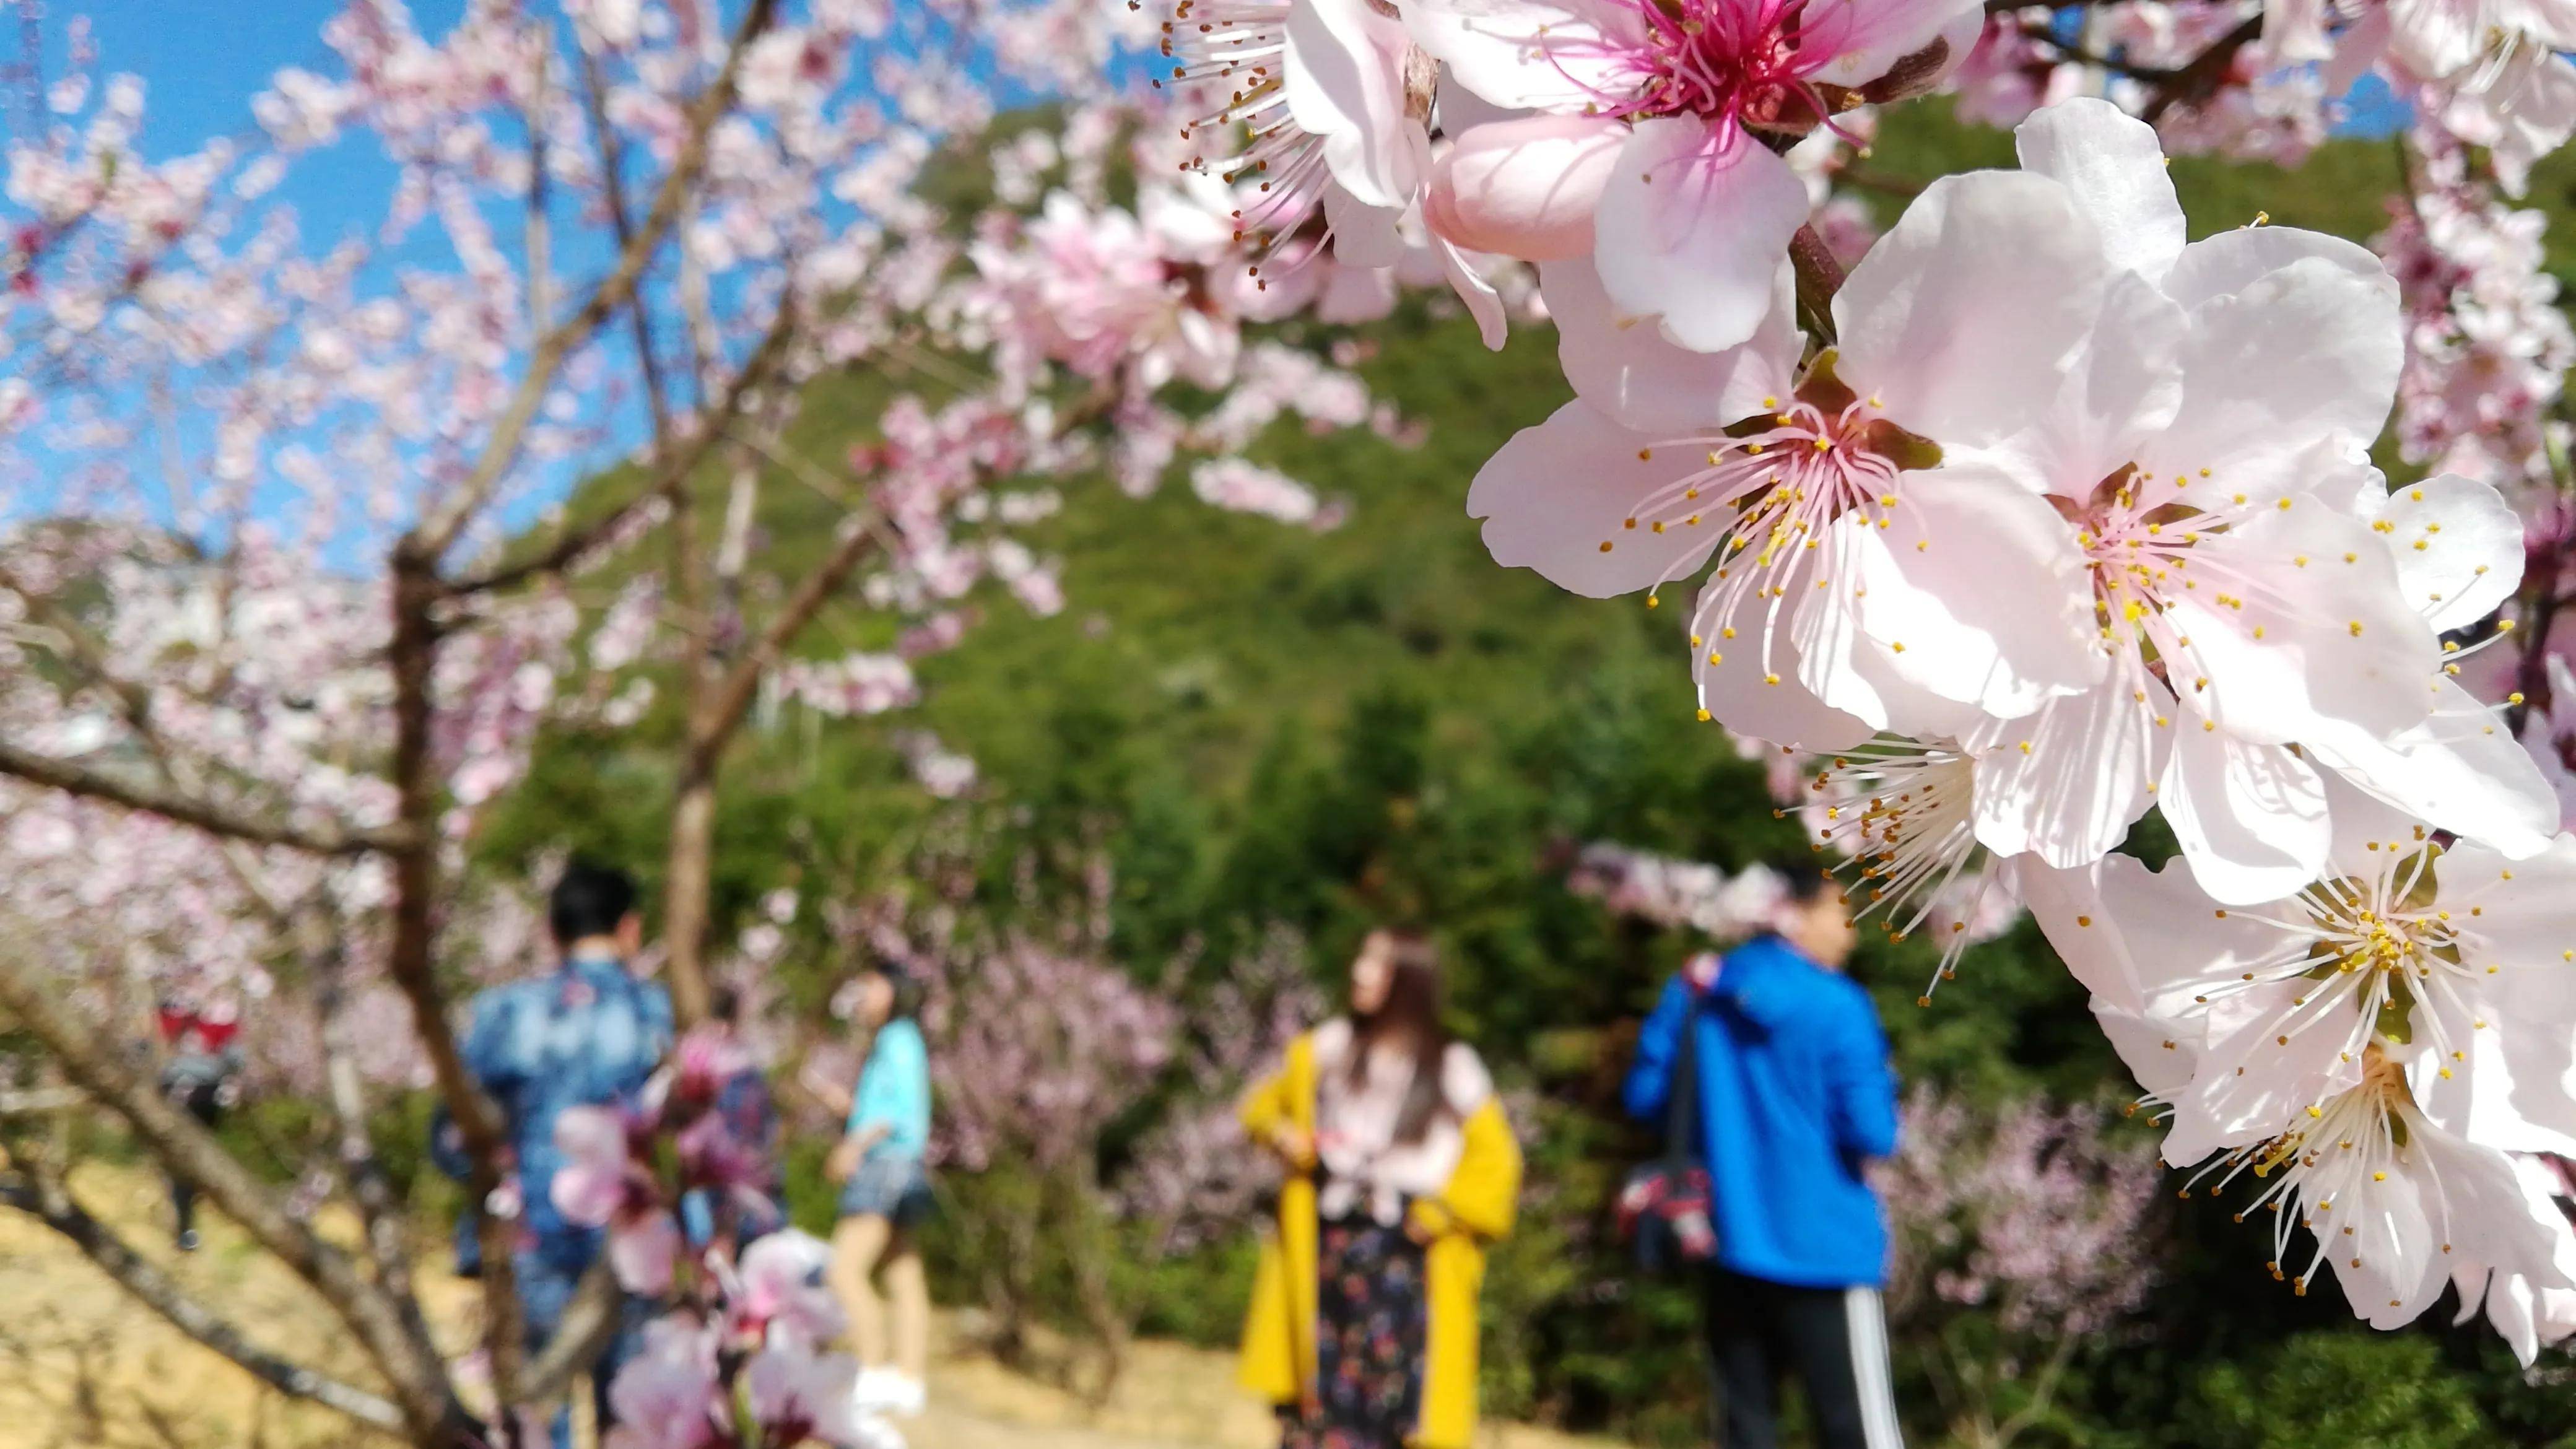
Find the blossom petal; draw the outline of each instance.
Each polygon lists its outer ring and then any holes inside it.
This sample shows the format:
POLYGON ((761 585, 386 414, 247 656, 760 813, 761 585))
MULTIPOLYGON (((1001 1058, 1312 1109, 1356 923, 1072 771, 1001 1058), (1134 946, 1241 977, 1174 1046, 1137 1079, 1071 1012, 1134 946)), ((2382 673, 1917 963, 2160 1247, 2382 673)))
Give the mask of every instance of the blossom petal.
POLYGON ((2394 564, 2367 525, 2310 501, 2303 507, 2268 511, 2193 550, 2191 575, 2201 586, 2189 592, 2169 590, 2156 641, 2173 665, 2175 691, 2187 706, 2241 738, 2277 743, 2309 739, 2345 726, 2385 737, 2419 724, 2433 704, 2428 683, 2437 673, 2439 649, 2431 633, 2399 594, 2394 564))
POLYGON ((1942 35, 1965 13, 1982 11, 1980 0, 1844 0, 1837 4, 1813 7, 1800 20, 1799 50, 1833 57, 1815 76, 1833 85, 1857 87, 1882 76, 1898 61, 1922 50, 1942 35))
POLYGON ((1430 251, 1435 255, 1442 274, 1477 325, 1480 339, 1489 350, 1500 350, 1507 338, 1508 318, 1498 289, 1484 268, 1494 262, 1486 258, 1483 263, 1435 233, 1430 239, 1430 251))
POLYGON ((1326 221, 1331 230, 1333 259, 1344 268, 1391 268, 1402 260, 1406 251, 1402 228, 1403 213, 1399 208, 1375 205, 1363 201, 1338 184, 1327 186, 1322 203, 1326 221))
POLYGON ((2269 1139, 2306 1120, 2311 1106, 2360 1082, 2361 1068, 2357 1052, 2349 1050, 2359 1024, 2352 1014, 2301 1011, 2296 1003, 2307 983, 2295 978, 2248 987, 2232 1000, 2232 1024, 2214 1030, 2191 1088, 2178 1103, 2164 1149, 2168 1160, 2179 1165, 2200 1161, 2214 1151, 2269 1139))
POLYGON ((2361 1152, 2337 1152, 2324 1155, 2303 1195, 2313 1230, 2355 1315, 2384 1330, 2403 1326, 2427 1310, 2450 1278, 2436 1246, 2447 1239, 2435 1231, 2441 1202, 2432 1152, 2416 1151, 2413 1163, 2382 1168, 2361 1152))
POLYGON ((1947 446, 1996 443, 2028 423, 2032 398, 2054 396, 2066 359, 2089 334, 2101 306, 2107 272, 2093 228, 2065 188, 2044 177, 2008 172, 1974 172, 1936 179, 1852 272, 1831 306, 1839 329, 1839 374, 1905 427, 1947 446))
POLYGON ((2522 522, 2493 484, 2445 473, 2390 493, 2374 521, 2396 562, 2399 584, 2406 598, 2436 632, 2464 627, 2485 617, 2511 595, 2521 580, 2525 558, 2522 522))
POLYGON ((668 1210, 657 1208, 610 1227, 606 1255, 620 1285, 629 1292, 648 1297, 658 1296, 670 1289, 677 1259, 686 1247, 677 1221, 668 1210))
POLYGON ((1404 22, 1415 43, 1446 65, 1459 85, 1497 106, 1575 111, 1634 85, 1624 63, 1645 42, 1644 27, 1636 12, 1620 5, 1548 0, 1414 0, 1402 7, 1404 22))
POLYGON ((1651 319, 1623 317, 1604 292, 1589 258, 1540 264, 1541 291, 1558 331, 1560 365, 1579 397, 1628 427, 1654 433, 1730 424, 1760 412, 1790 395, 1802 340, 1795 324, 1792 270, 1784 259, 1775 272, 1772 310, 1743 346, 1712 353, 1688 351, 1664 338, 1651 319))
POLYGON ((2532 1192, 2517 1162, 2491 1145, 2443 1130, 2424 1131, 2420 1150, 2440 1248, 2494 1267, 2500 1275, 2563 1290, 2576 1285, 2569 1275, 2576 1266, 2567 1220, 2547 1194, 2532 1192))
POLYGON ((2483 948, 2483 959, 2463 960, 2466 965, 2548 970, 2561 976, 2571 1005, 2576 1005, 2576 836, 2561 832, 2538 855, 2517 860, 2467 841, 2456 844, 2439 862, 2440 905, 2458 914, 2474 907, 2479 914, 2462 927, 2464 943, 2475 939, 2483 948))
POLYGON ((2138 669, 2134 678, 2109 681, 2078 694, 2049 701, 2028 718, 1984 724, 1964 740, 1975 753, 1976 830, 1980 843, 2000 855, 2032 854, 2053 868, 2079 867, 2117 849, 2151 801, 2150 785, 2161 775, 2168 734, 2152 727, 2156 714, 2171 715, 2170 698, 2160 682, 2138 669))
POLYGON ((2298 891, 2316 877, 2329 855, 2330 824, 2325 793, 2316 773, 2302 758, 2279 746, 2251 742, 2180 723, 2159 792, 2160 806, 2200 887, 2224 906, 2276 900, 2298 891))
POLYGON ((1660 316, 1665 334, 1685 348, 1709 352, 1735 346, 1751 338, 1772 306, 1772 278, 1792 236, 1809 216, 1805 185, 1784 161, 1730 122, 1712 125, 1695 117, 1659 117, 1637 124, 1601 194, 1594 256, 1604 290, 1627 313, 1660 316))
POLYGON ((2185 221, 2155 129, 2097 96, 2067 99, 2035 113, 2014 130, 2022 169, 2055 179, 2073 195, 2079 208, 2092 220, 2113 267, 2140 274, 2148 282, 2161 282, 2183 251, 2186 240, 2185 221))
POLYGON ((1724 615, 1711 615, 1712 599, 1730 584, 1713 578, 1705 588, 1696 614, 1706 637, 1693 649, 1693 669, 1701 707, 1733 732, 1780 745, 1818 752, 1851 748, 1871 738, 1877 729, 1870 722, 1826 704, 1802 682, 1802 657, 1787 618, 1806 572, 1800 568, 1783 584, 1783 596, 1751 598, 1724 615), (1733 639, 1722 637, 1728 627, 1736 631, 1733 639))
POLYGON ((1713 527, 1667 529, 1659 534, 1638 517, 1652 495, 1703 469, 1703 449, 1623 428, 1580 399, 1565 405, 1544 422, 1519 431, 1479 471, 1468 493, 1467 513, 1485 520, 1483 540, 1498 564, 1531 568, 1561 587, 1586 597, 1611 598, 1694 572, 1704 563, 1722 535, 1713 527))
POLYGON ((2138 1012, 2126 1010, 2097 995, 2089 1004, 2095 1019, 2142 1090, 2170 1101, 2187 1089, 2198 1057, 2197 1045, 2183 1029, 2138 1012))
POLYGON ((2027 715, 2050 699, 2075 692, 2101 679, 2106 661, 2095 645, 2091 570, 2069 524, 2041 497, 1994 469, 1969 464, 1910 475, 1895 488, 1891 528, 1874 528, 1854 514, 1861 563, 1859 617, 1865 632, 1888 649, 1895 672, 1930 692, 2007 719, 2027 715))
POLYGON ((2122 1009, 2161 1018, 2206 1015, 2192 1009, 2213 983, 2236 980, 2247 964, 2261 960, 2278 946, 2279 934, 2259 920, 2217 910, 2180 858, 2155 871, 2133 856, 2113 853, 2074 869, 2047 868, 2026 857, 2015 863, 2017 878, 2036 919, 2072 972, 2095 995, 2122 1009))
POLYGON ((1594 249, 1594 213, 1630 133, 1627 124, 1613 118, 1542 114, 1468 129, 1435 163, 1425 216, 1435 230, 1462 247, 1543 262, 1586 256, 1594 249))
POLYGON ((1848 513, 1828 524, 1805 588, 1789 587, 1790 630, 1800 653, 1799 676, 1823 702, 1867 721, 1874 727, 1920 738, 1956 735, 1976 719, 1975 707, 1936 695, 1896 669, 1890 648, 1870 638, 1861 625, 1858 594, 1868 592, 1851 581, 1869 579, 1885 551, 1876 529, 1859 513, 1848 513))
MULTIPOLYGON (((2340 436, 2366 442, 2378 434, 2393 403, 2404 352, 2395 283, 2383 270, 2364 278, 2324 257, 2305 257, 2199 302, 2184 301, 2193 323, 2183 351, 2184 397, 2175 422, 2141 461, 2156 473, 2210 470, 2219 486, 2254 493, 2297 488, 2304 477, 2303 461, 2317 442, 2340 436)), ((2181 279, 2193 260, 2188 251, 2174 273, 2181 279)))
POLYGON ((2170 426, 2183 398, 2178 350, 2187 326, 2182 310, 2138 275, 2125 273, 2111 280, 2090 335, 2069 360, 2046 411, 2002 443, 1974 454, 2009 472, 2029 488, 2085 503, 2099 482, 2131 465, 2149 440, 2170 426))
POLYGON ((2213 299, 2239 293, 2266 276, 2303 263, 2321 263, 2365 285, 2384 286, 2389 281, 2384 262, 2366 247, 2339 236, 2293 227, 2249 226, 2223 231, 2184 247, 2164 279, 2164 291, 2183 307, 2194 308, 2213 299))
POLYGON ((1325 160, 1335 180, 1368 205, 1400 208, 1412 203, 1422 178, 1402 131, 1416 125, 1406 115, 1403 63, 1407 37, 1400 23, 1375 13, 1363 0, 1302 0, 1287 8, 1283 50, 1284 88, 1290 112, 1298 126, 1320 139, 1325 160))
POLYGON ((2418 725, 2386 738, 2347 725, 2314 731, 2301 743, 2317 761, 2375 797, 2437 827, 2520 860, 2545 850, 2560 822, 2561 806, 2551 785, 2529 753, 2508 734, 2492 713, 2453 681, 2437 678, 2430 688, 2431 712, 2418 725))

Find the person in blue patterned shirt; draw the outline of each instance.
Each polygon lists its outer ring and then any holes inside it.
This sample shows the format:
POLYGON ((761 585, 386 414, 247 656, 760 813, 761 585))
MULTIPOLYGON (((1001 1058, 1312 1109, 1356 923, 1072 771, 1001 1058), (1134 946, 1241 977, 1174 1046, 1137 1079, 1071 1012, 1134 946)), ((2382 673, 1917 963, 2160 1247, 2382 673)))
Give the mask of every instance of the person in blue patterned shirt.
MULTIPOLYGON (((465 1065, 503 1112, 520 1185, 520 1219, 514 1263, 532 1354, 557 1328, 579 1281, 603 1253, 603 1230, 566 1222, 554 1206, 548 1189, 563 1157, 554 1138, 556 1118, 566 1107, 631 1105, 673 1043, 672 1005, 662 985, 639 980, 628 969, 642 942, 636 886, 624 872, 578 862, 568 865, 552 891, 548 921, 560 958, 554 971, 487 990, 473 998, 464 1049, 465 1065)), ((607 1388, 617 1369, 638 1345, 645 1304, 629 1299, 620 1332, 590 1369, 603 1431, 610 1421, 607 1388)), ((571 1446, 569 1414, 557 1414, 552 1432, 557 1449, 571 1446)))

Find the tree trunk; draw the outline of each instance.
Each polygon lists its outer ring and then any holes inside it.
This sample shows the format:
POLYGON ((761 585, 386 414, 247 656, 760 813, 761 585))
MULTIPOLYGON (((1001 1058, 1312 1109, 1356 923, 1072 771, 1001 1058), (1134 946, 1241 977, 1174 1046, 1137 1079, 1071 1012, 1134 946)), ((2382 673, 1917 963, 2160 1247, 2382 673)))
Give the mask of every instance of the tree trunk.
POLYGON ((706 1019, 710 997, 704 959, 712 892, 712 853, 717 799, 714 760, 699 760, 694 750, 685 758, 671 826, 665 885, 664 935, 667 944, 668 978, 676 1019, 684 1029, 706 1019))

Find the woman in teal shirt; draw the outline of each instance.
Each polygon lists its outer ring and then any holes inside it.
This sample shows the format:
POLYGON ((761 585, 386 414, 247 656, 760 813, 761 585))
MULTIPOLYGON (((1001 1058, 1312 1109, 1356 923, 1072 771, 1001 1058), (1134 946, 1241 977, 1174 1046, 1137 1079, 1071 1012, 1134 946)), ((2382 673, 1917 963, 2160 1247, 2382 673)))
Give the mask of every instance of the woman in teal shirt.
POLYGON ((911 1234, 933 1207, 925 1163, 930 1124, 931 1094, 926 1045, 917 1022, 918 988, 890 970, 875 969, 852 982, 852 1024, 868 1035, 862 1070, 850 1097, 845 1135, 831 1155, 826 1172, 842 1183, 830 1273, 830 1283, 848 1315, 853 1349, 862 1366, 857 1395, 861 1408, 897 1414, 918 1414, 924 1403, 930 1303, 923 1268, 911 1234))

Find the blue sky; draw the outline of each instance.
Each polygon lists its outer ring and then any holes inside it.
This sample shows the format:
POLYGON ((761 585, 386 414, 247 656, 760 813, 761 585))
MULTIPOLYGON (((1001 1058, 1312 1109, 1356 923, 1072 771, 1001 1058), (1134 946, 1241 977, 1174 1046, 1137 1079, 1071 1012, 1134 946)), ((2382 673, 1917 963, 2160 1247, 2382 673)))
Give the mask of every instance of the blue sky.
MULTIPOLYGON (((328 74, 338 69, 320 37, 324 24, 342 5, 336 0, 54 0, 46 20, 48 76, 61 75, 69 17, 86 16, 92 29, 101 76, 122 72, 141 76, 147 87, 145 150, 162 156, 215 134, 246 133, 252 128, 251 101, 277 69, 296 64, 328 74)), ((294 204, 316 241, 363 224, 367 210, 383 195, 384 174, 344 156, 325 155, 296 166, 279 194, 294 204)), ((410 0, 410 9, 429 34, 443 31, 463 9, 463 0, 410 0)), ((0 41, 16 48, 11 34, 0 41)))
MULTIPOLYGON (((159 157, 197 144, 210 135, 252 133, 251 102, 277 69, 298 65, 333 74, 339 68, 319 35, 341 0, 56 0, 45 20, 45 69, 49 79, 64 73, 68 19, 83 14, 91 25, 100 76, 122 72, 139 75, 147 87, 144 150, 159 157)), ((392 177, 389 169, 363 145, 347 144, 300 158, 275 196, 297 211, 309 247, 318 249, 366 227, 380 212, 392 177)), ((2339 129, 2348 134, 2381 135, 2404 123, 2404 113, 2373 80, 2354 94, 2351 118, 2339 129)), ((466 0, 407 0, 424 34, 441 34, 462 11, 466 0)), ((581 470, 576 465, 549 481, 552 494, 581 470)), ((396 260, 433 261, 406 245, 396 260)), ((15 53, 15 29, 0 31, 0 43, 15 53)), ((558 260, 578 272, 584 259, 567 255, 558 260)))

